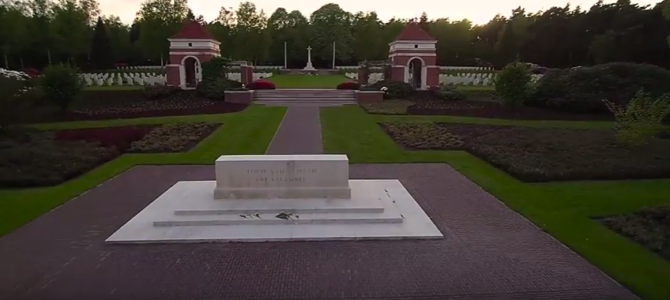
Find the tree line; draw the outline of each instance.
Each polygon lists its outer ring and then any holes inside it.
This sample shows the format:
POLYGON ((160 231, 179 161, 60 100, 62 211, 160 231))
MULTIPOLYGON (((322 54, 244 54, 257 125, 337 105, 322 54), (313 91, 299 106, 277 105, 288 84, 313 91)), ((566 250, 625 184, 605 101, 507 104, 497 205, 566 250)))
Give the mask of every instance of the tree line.
POLYGON ((670 52, 666 38, 670 33, 670 22, 663 17, 667 0, 651 6, 642 6, 623 0, 608 5, 600 1, 589 8, 562 6, 536 12, 528 12, 522 7, 515 8, 508 16, 498 15, 485 24, 477 25, 468 20, 454 20, 423 14, 414 19, 392 19, 384 22, 373 12, 346 12, 337 4, 326 4, 308 16, 281 8, 268 15, 250 2, 241 3, 237 8, 222 7, 216 19, 208 21, 190 11, 186 0, 148 0, 143 3, 132 24, 125 24, 116 16, 101 15, 97 0, 0 0, 0 49, 3 54, 3 65, 12 69, 41 68, 52 63, 67 62, 85 69, 101 70, 122 63, 130 65, 158 65, 167 61, 169 44, 167 38, 176 33, 186 20, 198 20, 221 44, 222 55, 237 60, 246 60, 258 65, 283 65, 285 44, 289 67, 303 67, 307 59, 306 47, 311 46, 313 63, 318 69, 331 67, 333 42, 336 46, 336 65, 354 65, 365 60, 386 60, 388 53, 388 45, 402 30, 407 22, 416 22, 438 40, 437 57, 439 65, 476 66, 502 66, 514 60, 520 60, 551 68, 560 68, 618 61, 643 62, 670 68, 670 52))

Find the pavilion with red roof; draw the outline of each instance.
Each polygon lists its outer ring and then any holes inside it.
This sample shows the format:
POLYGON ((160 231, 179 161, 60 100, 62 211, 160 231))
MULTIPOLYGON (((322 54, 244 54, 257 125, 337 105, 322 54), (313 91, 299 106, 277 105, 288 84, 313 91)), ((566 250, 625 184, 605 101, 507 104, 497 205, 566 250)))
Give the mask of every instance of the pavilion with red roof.
POLYGON ((201 64, 214 58, 220 56, 220 42, 216 40, 196 21, 188 21, 175 35, 168 39, 170 43, 169 56, 169 63, 166 67, 166 75, 168 85, 181 87, 183 89, 194 89, 198 82, 202 81, 202 75, 201 64))
POLYGON ((417 89, 424 90, 434 86, 439 86, 439 67, 436 60, 436 47, 437 41, 425 31, 415 22, 410 22, 393 42, 389 43, 390 48, 389 53, 389 57, 393 69, 391 81, 400 81, 409 83, 417 89))

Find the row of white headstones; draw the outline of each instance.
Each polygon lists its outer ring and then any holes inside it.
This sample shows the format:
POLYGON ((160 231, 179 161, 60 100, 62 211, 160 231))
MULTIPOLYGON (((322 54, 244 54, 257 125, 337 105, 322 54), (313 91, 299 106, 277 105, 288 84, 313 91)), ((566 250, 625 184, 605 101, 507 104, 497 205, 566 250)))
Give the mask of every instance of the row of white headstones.
MULTIPOLYGON (((486 86, 494 85, 494 79, 496 75, 492 73, 460 73, 456 74, 439 74, 439 83, 447 85, 465 85, 486 86)), ((371 73, 368 80, 368 84, 372 84, 379 81, 383 80, 383 73, 371 73)), ((358 81, 358 73, 346 73, 345 76, 358 81)), ((535 82, 540 79, 543 75, 537 74, 533 74, 531 78, 531 82, 535 82)))
MULTIPOLYGON (((476 71, 480 71, 493 70, 493 68, 489 67, 462 66, 440 66, 440 70, 451 70, 476 71)), ((164 66, 121 66, 116 69, 123 70, 160 70, 164 68, 164 66)), ((283 66, 271 66, 254 66, 255 68, 260 69, 273 69, 277 70, 285 68, 283 66)), ((341 70, 354 70, 360 68, 360 66, 336 66, 336 69, 341 70)))
MULTIPOLYGON (((80 74, 87 86, 114 86, 112 85, 121 86, 163 85, 167 84, 166 75, 151 73, 129 73, 86 73, 80 74)), ((273 73, 253 73, 252 79, 255 80, 271 77, 273 73)), ((241 81, 241 73, 229 73, 228 75, 231 80, 241 81)))
POLYGON ((166 76, 164 75, 152 73, 84 73, 80 74, 87 86, 109 86, 116 85, 120 86, 147 85, 166 85, 166 76))

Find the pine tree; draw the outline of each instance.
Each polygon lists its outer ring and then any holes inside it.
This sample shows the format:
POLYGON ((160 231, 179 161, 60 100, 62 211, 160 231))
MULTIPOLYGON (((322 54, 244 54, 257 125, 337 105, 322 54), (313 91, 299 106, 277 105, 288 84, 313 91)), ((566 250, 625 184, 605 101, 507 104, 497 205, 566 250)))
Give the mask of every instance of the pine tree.
POLYGON ((421 28, 425 31, 427 32, 429 31, 428 27, 428 23, 429 21, 426 12, 423 12, 420 18, 418 23, 421 28))
POLYGON ((90 55, 90 59, 91 67, 97 70, 103 70, 112 68, 114 64, 114 59, 112 51, 110 39, 105 26, 101 17, 99 17, 97 21, 91 46, 90 55))
POLYGON ((497 64, 500 68, 512 62, 517 58, 518 54, 518 45, 517 40, 512 23, 511 21, 507 21, 501 30, 498 40, 495 46, 496 57, 498 58, 497 64))

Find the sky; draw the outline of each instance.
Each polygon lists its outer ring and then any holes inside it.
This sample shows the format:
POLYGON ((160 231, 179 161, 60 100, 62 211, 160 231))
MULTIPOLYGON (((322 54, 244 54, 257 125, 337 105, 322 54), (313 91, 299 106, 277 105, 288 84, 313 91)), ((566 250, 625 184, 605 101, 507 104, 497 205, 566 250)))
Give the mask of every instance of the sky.
MULTIPOLYGON (((485 24, 497 14, 509 16, 512 9, 520 6, 526 8, 526 12, 534 12, 556 6, 564 6, 569 1, 573 7, 579 5, 586 9, 598 1, 596 0, 470 0, 417 0, 405 1, 371 0, 290 0, 283 1, 272 0, 257 0, 252 1, 258 9, 263 9, 269 17, 278 7, 282 7, 289 11, 299 10, 307 17, 321 6, 328 3, 337 3, 345 10, 350 12, 365 11, 376 11, 381 20, 386 21, 392 17, 403 18, 410 18, 419 17, 424 10, 430 19, 447 17, 453 20, 468 19, 477 24, 485 24)), ((103 14, 119 16, 126 23, 131 23, 143 0, 98 0, 103 14)), ((237 8, 241 1, 189 0, 189 6, 193 11, 195 15, 203 15, 207 21, 212 20, 217 16, 221 6, 237 8)), ((644 5, 657 3, 661 0, 635 0, 631 2, 644 5)), ((617 2, 615 0, 603 1, 609 3, 617 2)))

